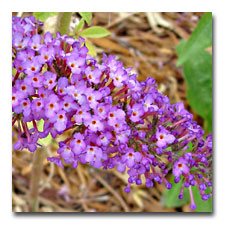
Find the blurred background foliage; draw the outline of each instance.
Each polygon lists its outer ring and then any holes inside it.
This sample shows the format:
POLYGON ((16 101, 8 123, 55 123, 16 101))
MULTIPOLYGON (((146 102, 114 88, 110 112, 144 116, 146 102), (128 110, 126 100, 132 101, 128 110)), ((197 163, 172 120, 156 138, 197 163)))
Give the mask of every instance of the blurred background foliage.
MULTIPOLYGON (((133 72, 138 73, 138 80, 144 80, 149 76, 154 78, 158 84, 159 90, 168 96, 172 103, 183 101, 186 108, 193 114, 195 120, 205 129, 206 133, 212 132, 212 13, 171 13, 152 13, 148 12, 118 13, 102 13, 78 12, 73 14, 70 26, 70 35, 76 38, 80 36, 84 37, 90 54, 100 59, 103 52, 116 55, 118 59, 123 62, 126 67, 133 67, 133 72)), ((179 201, 180 183, 174 184, 172 174, 169 175, 174 186, 171 190, 165 190, 164 186, 158 185, 149 189, 143 185, 133 186, 129 195, 123 191, 127 181, 126 175, 119 173, 115 170, 109 171, 97 170, 85 165, 79 165, 77 169, 65 166, 64 170, 44 160, 44 169, 40 186, 40 198, 39 211, 44 212, 81 212, 85 211, 102 212, 189 212, 189 197, 188 190, 185 190, 183 199, 179 201)), ((32 156, 26 149, 21 152, 12 152, 13 167, 13 211, 22 212, 29 211, 28 204, 28 191, 30 179, 32 156)), ((48 31, 54 34, 58 12, 28 12, 18 13, 14 12, 13 16, 28 16, 33 15, 45 24, 39 33, 43 34, 48 31)), ((49 136, 41 140, 41 144, 46 146, 48 156, 54 156, 57 150, 57 142, 72 134, 68 132, 54 140, 49 136)), ((196 212, 212 212, 212 199, 203 203, 197 190, 193 189, 195 200, 198 207, 196 212)), ((43 120, 38 125, 41 131, 43 124, 43 120)), ((13 142, 16 140, 14 135, 13 142)))

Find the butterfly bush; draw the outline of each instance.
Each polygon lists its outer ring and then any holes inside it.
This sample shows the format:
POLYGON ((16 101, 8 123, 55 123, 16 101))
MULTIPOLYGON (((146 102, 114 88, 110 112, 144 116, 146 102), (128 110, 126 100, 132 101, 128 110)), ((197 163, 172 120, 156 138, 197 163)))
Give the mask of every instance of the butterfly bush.
POLYGON ((122 62, 116 60, 115 56, 103 54, 101 62, 89 55, 84 38, 75 39, 69 36, 57 33, 55 38, 48 32, 43 36, 38 34, 38 29, 42 24, 33 17, 25 18, 12 17, 12 46, 13 68, 16 72, 12 79, 12 109, 13 113, 12 126, 16 125, 18 132, 17 141, 13 146, 14 150, 21 150, 26 148, 32 153, 41 145, 37 142, 50 134, 54 138, 68 130, 72 130, 72 135, 65 140, 58 143, 57 156, 47 158, 61 168, 65 164, 71 164, 73 168, 77 167, 78 163, 91 165, 96 168, 110 169, 115 168, 121 173, 125 172, 129 175, 128 184, 125 188, 125 192, 129 192, 132 184, 140 185, 144 183, 149 189, 155 183, 164 184, 167 189, 171 189, 172 185, 168 180, 168 173, 172 172, 175 183, 182 182, 179 198, 183 199, 184 187, 189 189, 192 211, 196 208, 192 191, 192 186, 197 186, 203 200, 207 200, 212 194, 211 172, 212 156, 212 135, 204 136, 204 131, 193 119, 192 114, 185 110, 183 103, 171 104, 168 97, 159 92, 154 79, 149 76, 146 81, 138 82, 136 74, 132 74, 132 68, 125 68, 122 62), (43 131, 39 130, 37 125, 39 120, 44 120, 43 131), (32 128, 27 123, 33 124, 32 128))

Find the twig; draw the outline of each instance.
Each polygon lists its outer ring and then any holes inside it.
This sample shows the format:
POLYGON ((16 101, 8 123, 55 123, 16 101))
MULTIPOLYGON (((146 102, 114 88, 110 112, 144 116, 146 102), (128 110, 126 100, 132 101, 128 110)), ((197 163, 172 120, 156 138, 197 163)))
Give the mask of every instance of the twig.
POLYGON ((107 190, 114 195, 114 196, 119 202, 125 211, 126 212, 130 212, 129 208, 125 202, 117 192, 103 179, 102 178, 98 173, 93 173, 92 171, 92 175, 103 185, 104 185, 107 190))

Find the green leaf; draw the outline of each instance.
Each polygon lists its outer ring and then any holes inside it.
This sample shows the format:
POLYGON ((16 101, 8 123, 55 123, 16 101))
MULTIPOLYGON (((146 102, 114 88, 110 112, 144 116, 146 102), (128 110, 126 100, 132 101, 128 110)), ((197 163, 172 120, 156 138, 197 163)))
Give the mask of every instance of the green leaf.
POLYGON ((180 56, 178 61, 177 64, 178 66, 182 64, 194 55, 201 50, 203 50, 212 45, 212 13, 208 12, 202 17, 198 24, 196 28, 193 32, 190 38, 183 48, 181 52, 180 51, 180 56))
MULTIPOLYGON (((211 197, 206 201, 202 200, 201 197, 200 193, 199 192, 199 188, 198 190, 197 186, 193 186, 195 187, 192 187, 193 194, 195 203, 197 206, 196 210, 194 211, 199 212, 212 212, 212 197, 211 197)), ((207 191, 206 189, 206 193, 210 192, 209 191, 209 187, 207 191)))
POLYGON ((13 76, 15 76, 17 72, 18 71, 14 68, 13 67, 12 72, 13 76))
POLYGON ((169 208, 173 208, 180 207, 184 205, 188 202, 189 202, 189 196, 188 189, 186 188, 184 188, 184 192, 183 194, 184 198, 183 199, 179 199, 178 197, 181 189, 182 184, 181 180, 179 183, 175 183, 174 180, 174 176, 171 182, 172 186, 173 185, 171 189, 170 190, 166 190, 163 197, 163 205, 169 208))
POLYGON ((75 29, 75 34, 79 33, 79 32, 84 26, 84 19, 82 18, 78 24, 75 29))
MULTIPOLYGON (((42 145, 46 146, 52 142, 52 137, 50 133, 49 134, 47 137, 41 139, 40 138, 38 142, 42 145)), ((39 131, 43 131, 44 121, 43 119, 42 119, 37 122, 37 127, 39 131)))
POLYGON ((85 44, 89 51, 88 50, 88 54, 94 57, 97 55, 95 46, 90 42, 88 41, 86 41, 85 44))
POLYGON ((188 87, 187 94, 188 101, 192 108, 201 116, 206 120, 208 131, 212 133, 212 57, 209 53, 202 51, 188 59, 183 65, 183 69, 186 82, 188 87))
POLYGON ((57 15, 59 13, 57 12, 34 12, 33 14, 36 19, 42 21, 40 22, 44 22, 48 17, 57 15))
POLYGON ((106 29, 99 26, 95 26, 88 28, 82 31, 82 33, 81 31, 79 35, 82 36, 92 38, 99 38, 104 37, 110 34, 110 32, 106 29))
POLYGON ((80 16, 87 22, 88 26, 90 26, 92 17, 92 13, 90 12, 79 12, 80 16))

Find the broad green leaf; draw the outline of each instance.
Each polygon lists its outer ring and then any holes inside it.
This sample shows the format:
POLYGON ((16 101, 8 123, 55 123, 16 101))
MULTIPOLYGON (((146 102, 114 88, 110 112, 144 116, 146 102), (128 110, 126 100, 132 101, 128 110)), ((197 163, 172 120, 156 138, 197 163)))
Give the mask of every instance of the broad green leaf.
POLYGON ((58 12, 34 12, 33 14, 37 20, 41 20, 39 21, 44 22, 48 17, 53 16, 58 14, 58 12))
POLYGON ((187 93, 188 101, 193 109, 201 116, 206 120, 208 131, 212 133, 212 57, 209 53, 202 51, 188 59, 183 65, 184 76, 187 83, 188 88, 187 93))
POLYGON ((79 22, 75 29, 75 34, 79 33, 80 31, 84 26, 84 19, 82 18, 79 22))
POLYGON ((99 38, 104 37, 110 34, 110 32, 106 29, 98 26, 95 26, 88 28, 82 31, 82 33, 81 31, 79 35, 82 36, 92 38, 99 38))
POLYGON ((190 38, 180 53, 180 55, 179 59, 177 63, 178 66, 182 64, 193 56, 198 52, 201 50, 203 50, 212 45, 212 13, 208 12, 202 17, 198 24, 196 28, 193 32, 190 38))
POLYGON ((88 26, 90 26, 92 17, 92 13, 90 12, 79 12, 80 16, 87 22, 88 26))
POLYGON ((181 189, 182 184, 181 180, 179 183, 175 183, 174 180, 174 176, 171 182, 172 186, 173 185, 171 189, 170 190, 166 190, 163 197, 163 205, 164 205, 169 208, 173 208, 180 207, 189 202, 189 198, 188 189, 186 188, 184 188, 184 192, 183 194, 184 198, 183 199, 179 199, 178 197, 181 189))
MULTIPOLYGON (((200 115, 205 119, 205 125, 208 132, 212 132, 212 57, 209 53, 204 51, 205 50, 200 50, 183 64, 183 68, 185 79, 187 83, 188 89, 187 97, 190 104, 193 109, 200 115)), ((179 57, 184 50, 189 40, 182 40, 176 49, 179 57)))
MULTIPOLYGON (((193 187, 192 188, 195 203, 197 206, 197 207, 195 211, 198 212, 212 212, 212 197, 211 197, 206 201, 202 200, 201 197, 201 196, 197 187, 195 186, 193 187)), ((209 192, 209 189, 208 190, 209 192)))
POLYGON ((183 50, 185 45, 187 44, 188 40, 183 39, 183 41, 182 39, 178 45, 177 45, 176 49, 178 56, 178 60, 181 56, 181 54, 183 50))
POLYGON ((95 46, 90 42, 88 41, 86 41, 85 44, 89 51, 88 50, 88 54, 94 57, 97 55, 95 46))

